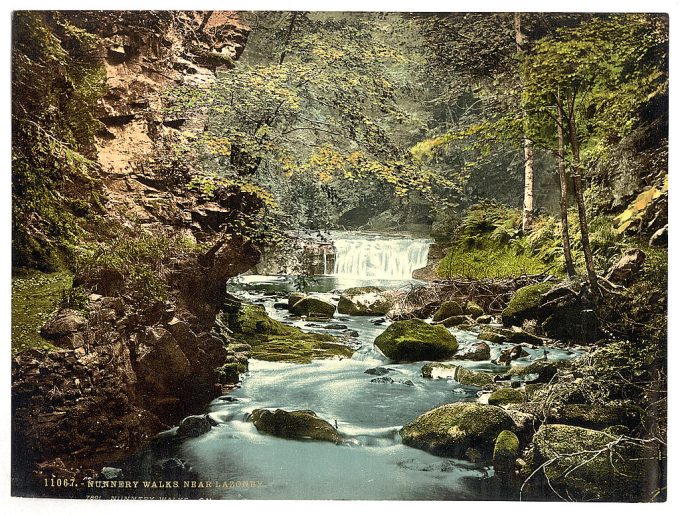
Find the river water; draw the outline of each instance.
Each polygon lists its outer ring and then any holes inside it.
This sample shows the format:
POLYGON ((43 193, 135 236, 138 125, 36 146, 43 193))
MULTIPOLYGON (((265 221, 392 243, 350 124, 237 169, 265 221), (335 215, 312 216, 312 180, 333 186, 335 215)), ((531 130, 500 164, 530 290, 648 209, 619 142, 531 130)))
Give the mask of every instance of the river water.
MULTIPOLYGON (((195 476, 207 480, 256 481, 257 486, 211 490, 209 497, 256 499, 497 499, 501 494, 492 477, 492 469, 464 461, 442 458, 402 445, 398 432, 400 427, 431 408, 455 401, 476 401, 481 392, 477 388, 463 386, 452 380, 430 380, 422 378, 420 370, 424 363, 393 364, 373 348, 373 340, 389 325, 389 321, 376 322, 372 317, 350 317, 336 313, 332 322, 358 332, 358 349, 351 359, 317 360, 308 365, 251 360, 241 388, 213 401, 208 410, 218 425, 204 435, 183 441, 174 451, 174 455, 187 462, 195 476), (255 408, 310 409, 337 427, 345 441, 340 445, 324 442, 287 440, 259 433, 247 417, 255 408), (394 383, 378 383, 365 371, 378 366, 389 368, 387 375, 394 383)), ((389 288, 408 288, 418 283, 408 278, 413 270, 425 265, 428 241, 373 237, 366 238, 354 235, 343 238, 337 248, 335 275, 320 277, 309 288, 319 297, 337 302, 341 288, 368 284, 389 288)), ((343 329, 324 329, 325 324, 292 319, 286 310, 276 309, 273 304, 285 301, 293 287, 289 277, 242 276, 229 287, 245 301, 263 304, 271 317, 310 331, 342 335, 343 329)), ((479 342, 476 332, 451 329, 462 348, 479 342)), ((497 372, 506 369, 491 362, 454 362, 475 369, 497 372)), ((531 355, 514 362, 521 365, 543 356, 543 349, 528 349, 531 355)), ((569 359, 568 351, 548 349, 551 359, 569 359)), ((493 359, 508 346, 491 344, 493 359)))

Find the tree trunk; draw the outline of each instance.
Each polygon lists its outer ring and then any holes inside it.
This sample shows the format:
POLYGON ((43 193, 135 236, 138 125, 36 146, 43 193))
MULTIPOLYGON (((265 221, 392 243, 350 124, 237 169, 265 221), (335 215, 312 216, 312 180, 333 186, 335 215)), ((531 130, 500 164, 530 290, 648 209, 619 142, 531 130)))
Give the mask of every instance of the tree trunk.
POLYGON ((202 32, 210 19, 214 11, 206 11, 206 12, 198 29, 198 32, 202 32))
MULTIPOLYGON (((524 131, 525 135, 523 143, 524 151, 524 189, 523 212, 522 227, 523 231, 527 231, 532 227, 534 212, 534 200, 533 196, 534 184, 534 171, 533 144, 531 140, 526 136, 528 132, 528 116, 524 105, 522 105, 524 131)), ((526 51, 524 45, 524 37, 521 30, 521 17, 519 13, 514 13, 514 23, 515 39, 518 51, 522 56, 523 65, 524 64, 526 51)))
POLYGON ((599 294, 599 290, 589 238, 589 232, 585 204, 583 195, 582 174, 582 170, 580 162, 580 148, 577 136, 573 113, 568 117, 569 134, 572 153, 572 163, 573 171, 572 175, 574 186, 574 193, 578 209, 579 219, 579 224, 581 235, 581 241, 585 259, 585 263, 588 279, 591 289, 595 294, 599 294))
POLYGON ((560 213, 562 233, 562 245, 564 254, 566 269, 569 278, 572 279, 576 276, 571 250, 568 220, 568 196, 567 177, 565 167, 565 152, 563 122, 562 110, 559 98, 558 99, 558 120, 557 124, 558 144, 557 162, 560 185, 560 213))
POLYGON ((298 16, 298 12, 293 12, 289 25, 287 33, 286 38, 282 52, 281 52, 278 64, 282 65, 285 59, 290 41, 295 25, 298 16))

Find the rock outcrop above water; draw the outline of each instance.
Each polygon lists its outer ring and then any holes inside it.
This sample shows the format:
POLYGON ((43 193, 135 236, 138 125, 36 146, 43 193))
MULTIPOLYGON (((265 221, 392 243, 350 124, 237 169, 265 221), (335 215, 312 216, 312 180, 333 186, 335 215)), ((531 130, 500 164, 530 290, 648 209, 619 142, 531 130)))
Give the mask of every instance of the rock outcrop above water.
POLYGON ((227 239, 219 227, 232 217, 234 204, 245 211, 258 207, 256 198, 230 198, 231 206, 205 200, 186 187, 193 170, 190 162, 177 162, 175 150, 187 131, 202 132, 205 121, 203 114, 191 119, 173 119, 167 115, 165 92, 174 85, 198 86, 214 81, 217 66, 231 67, 242 51, 249 29, 239 22, 237 13, 221 11, 75 11, 62 14, 74 30, 88 31, 100 41, 107 90, 100 102, 96 115, 102 124, 92 155, 93 171, 100 186, 108 231, 133 227, 134 233, 179 233, 208 249, 175 259, 171 268, 157 278, 164 292, 164 300, 137 299, 125 288, 129 278, 119 270, 105 268, 75 276, 74 284, 93 294, 77 311, 62 310, 44 326, 41 333, 61 350, 23 352, 12 361, 13 429, 18 463, 33 464, 63 461, 59 474, 79 475, 81 460, 93 463, 115 453, 117 458, 132 451, 159 430, 175 424, 222 389, 218 367, 230 359, 229 340, 213 331, 216 315, 226 302, 226 279, 248 270, 261 257, 258 248, 235 234, 227 239))
POLYGON ((307 333, 295 327, 287 325, 268 316, 263 306, 243 303, 234 313, 222 313, 218 318, 221 325, 231 331, 230 337, 241 345, 249 345, 248 356, 267 361, 282 361, 298 363, 308 363, 315 359, 352 357, 354 350, 343 341, 329 334, 307 333))
POLYGON ((338 313, 347 314, 353 316, 381 316, 387 314, 392 307, 393 303, 390 297, 380 287, 362 287, 350 288, 343 291, 338 304, 338 313))
MULTIPOLYGON (((563 284, 557 285, 547 282, 543 282, 518 289, 513 295, 509 303, 502 313, 502 318, 504 326, 516 326, 521 327, 526 322, 534 321, 540 329, 541 333, 550 338, 581 343, 591 343, 597 340, 601 334, 599 321, 595 313, 593 301, 588 295, 584 284, 563 284)), ((524 341, 536 344, 542 344, 541 340, 532 335, 525 334, 524 341)), ((517 336, 509 341, 519 341, 517 336)))
POLYGON ((472 449, 481 455, 483 459, 491 459, 497 437, 503 430, 512 430, 516 427, 511 417, 502 408, 474 403, 459 402, 438 407, 420 416, 402 428, 400 432, 404 444, 421 449, 436 455, 458 458, 464 458, 469 454, 468 450, 472 449))
POLYGON ((424 378, 431 379, 452 379, 463 385, 479 387, 484 387, 493 384, 493 377, 490 373, 471 370, 462 366, 446 363, 427 363, 421 369, 421 373, 424 378))
POLYGON ((374 344, 385 356, 394 361, 405 361, 442 360, 452 357, 458 349, 458 343, 455 337, 441 325, 431 325, 421 320, 414 319, 395 322, 376 338, 374 344))
POLYGON ((455 356, 456 359, 465 360, 477 361, 481 361, 490 360, 491 357, 490 348, 488 344, 483 341, 468 348, 463 352, 455 356))
POLYGON ((314 411, 308 410, 287 411, 279 409, 273 411, 265 409, 257 409, 252 412, 251 419, 258 431, 284 438, 325 441, 338 443, 342 440, 336 429, 328 422, 318 417, 314 411))
POLYGON ((212 425, 207 415, 193 415, 183 419, 180 423, 177 429, 177 436, 196 437, 206 433, 212 429, 212 425))
POLYGON ((305 296, 290 307, 291 313, 302 316, 316 316, 330 318, 333 316, 336 310, 336 306, 331 303, 312 296, 305 296))

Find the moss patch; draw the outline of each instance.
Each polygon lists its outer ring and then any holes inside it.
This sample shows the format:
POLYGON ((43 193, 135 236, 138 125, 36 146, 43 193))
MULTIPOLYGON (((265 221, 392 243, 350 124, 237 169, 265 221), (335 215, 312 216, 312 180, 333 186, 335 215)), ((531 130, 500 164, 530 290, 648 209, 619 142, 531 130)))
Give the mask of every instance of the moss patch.
POLYGON ((235 332, 234 337, 239 343, 248 344, 252 349, 252 358, 267 361, 281 361, 297 363, 309 363, 315 359, 338 357, 351 357, 354 352, 351 348, 337 342, 336 338, 330 335, 307 333, 301 330, 270 318, 266 313, 264 307, 250 304, 243 304, 238 313, 229 315, 227 321, 228 325, 235 332))
POLYGON ((438 322, 454 316, 460 316, 464 314, 463 310, 461 306, 458 302, 454 301, 444 301, 441 305, 433 315, 433 321, 438 322))
POLYGON ((448 252, 445 258, 440 261, 437 266, 437 276, 444 278, 462 277, 476 279, 518 277, 524 274, 538 274, 543 272, 551 266, 532 254, 520 253, 509 247, 469 249, 462 246, 456 246, 448 252))
POLYGON ((266 338, 250 340, 252 347, 252 358, 267 361, 282 361, 296 363, 309 363, 313 360, 339 357, 350 358, 355 350, 336 342, 334 336, 300 332, 284 336, 273 335, 266 338))
POLYGON ((510 404, 515 404, 524 402, 524 394, 519 390, 511 388, 501 388, 495 391, 489 396, 488 403, 491 405, 502 406, 510 404))
POLYGON ((332 317, 336 310, 336 306, 321 299, 309 296, 311 297, 305 297, 294 304, 289 310, 294 314, 307 316, 314 315, 325 317, 332 317))
POLYGON ((44 349, 51 349, 55 346, 49 341, 40 336, 40 329, 60 303, 64 292, 72 286, 72 275, 66 272, 45 273, 35 271, 25 275, 12 277, 12 355, 31 348, 44 349))
POLYGON ((400 432, 404 444, 424 450, 433 454, 452 457, 465 458, 470 447, 480 453, 483 458, 487 459, 491 458, 497 436, 504 430, 511 430, 515 428, 513 420, 503 409, 493 406, 471 403, 459 402, 438 407, 420 416, 402 428, 400 432))
POLYGON ((396 321, 375 339, 375 344, 385 356, 396 361, 413 361, 446 359, 452 357, 458 349, 458 343, 455 337, 444 327, 440 325, 430 325, 419 319, 396 321))
POLYGON ((507 307, 503 310, 502 315, 503 324, 507 326, 512 325, 521 325, 525 319, 531 319, 537 317, 541 297, 553 288, 553 283, 540 283, 538 284, 526 286, 517 290, 511 299, 507 307))
POLYGON ((494 445, 493 458, 493 462, 496 472, 506 473, 513 469, 515 460, 519 453, 519 441, 514 432, 507 430, 503 430, 498 436, 494 445))
POLYGON ((233 331, 245 335, 268 334, 281 335, 294 334, 296 329, 273 319, 268 316, 264 307, 257 305, 247 304, 243 304, 239 312, 229 317, 228 324, 233 331))

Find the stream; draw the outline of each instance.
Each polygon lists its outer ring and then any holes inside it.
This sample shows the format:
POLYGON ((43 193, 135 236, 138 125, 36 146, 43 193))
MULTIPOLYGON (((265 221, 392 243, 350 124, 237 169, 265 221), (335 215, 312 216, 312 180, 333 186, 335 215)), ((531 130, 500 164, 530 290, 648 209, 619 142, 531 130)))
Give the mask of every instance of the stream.
MULTIPOLYGON (((497 499, 502 495, 494 484, 492 468, 463 461, 439 457, 402 445, 398 431, 403 425, 435 406, 458 401, 476 401, 480 388, 463 386, 452 380, 432 380, 421 378, 422 363, 393 364, 373 348, 373 340, 390 324, 389 320, 379 322, 373 317, 352 317, 336 313, 331 322, 344 325, 358 333, 358 348, 351 359, 316 360, 308 365, 251 360, 241 387, 211 403, 208 410, 218 425, 204 435, 182 441, 174 450, 174 455, 190 464, 194 475, 205 480, 258 481, 257 487, 215 489, 208 495, 213 498, 272 499, 433 499, 442 500, 497 499), (342 444, 284 439, 260 433, 247 418, 255 408, 310 409, 337 427, 344 440, 342 444), (393 383, 370 382, 378 377, 365 371, 378 366, 387 367, 393 383)), ((414 270, 426 264, 429 241, 403 238, 335 234, 336 254, 334 275, 317 277, 309 289, 318 297, 337 302, 341 290, 352 286, 371 285, 386 288, 407 288, 419 282, 409 278, 414 270)), ((273 304, 285 301, 293 286, 290 278, 271 276, 241 276, 232 282, 229 289, 245 301, 263 304, 271 317, 310 331, 339 335, 348 329, 325 329, 326 323, 310 323, 302 319, 293 320, 286 309, 276 309, 273 304)), ((473 369, 498 372, 508 369, 488 361, 453 361, 473 369)), ((462 349, 478 342, 477 333, 451 328, 462 349)), ((530 356, 514 361, 523 365, 543 356, 543 349, 528 349, 530 356)), ((547 348, 551 359, 572 359, 569 351, 547 348)), ((492 359, 510 345, 490 344, 492 359)), ((161 459, 152 455, 146 459, 161 459)))

